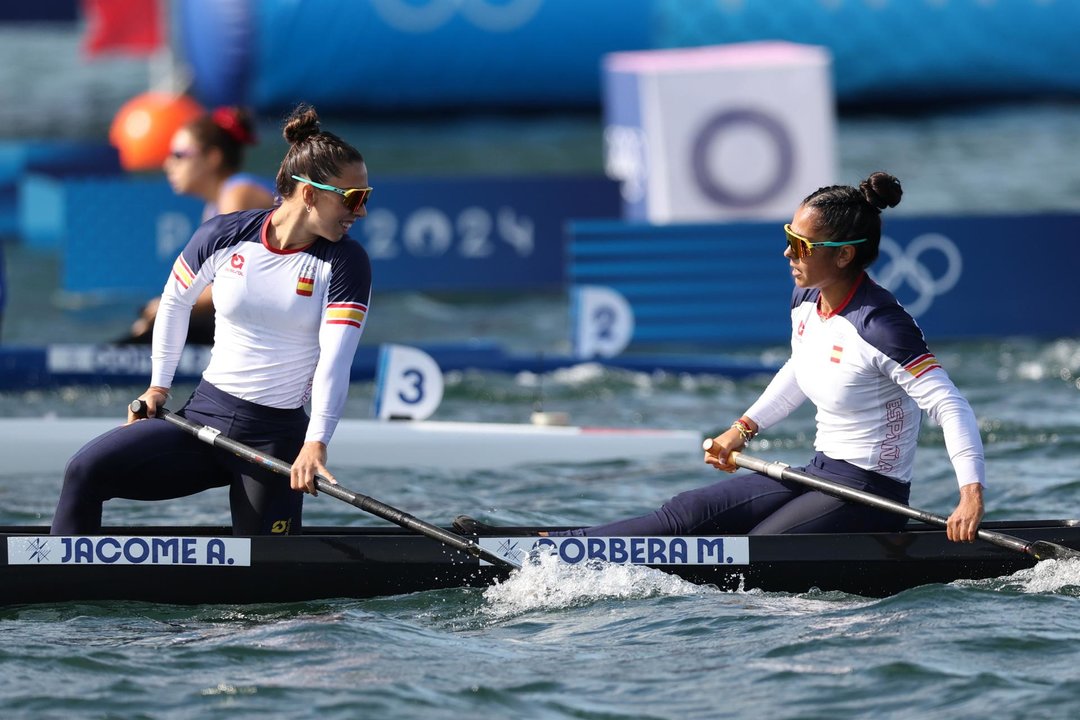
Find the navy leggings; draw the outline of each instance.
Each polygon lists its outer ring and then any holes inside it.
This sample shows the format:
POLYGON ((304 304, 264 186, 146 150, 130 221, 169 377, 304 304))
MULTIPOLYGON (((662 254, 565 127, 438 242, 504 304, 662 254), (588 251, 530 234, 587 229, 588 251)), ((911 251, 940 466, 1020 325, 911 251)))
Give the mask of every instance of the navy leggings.
MULTIPOLYGON (((303 494, 290 488, 289 479, 206 443, 162 419, 152 418, 116 428, 89 442, 69 460, 51 531, 55 535, 91 534, 101 529, 103 503, 109 499, 162 500, 187 496, 210 488, 229 486, 233 531, 237 535, 283 534, 300 532, 303 494)), ((223 435, 291 463, 301 451, 309 419, 304 409, 274 409, 238 399, 203 381, 177 414, 221 431, 223 435)))
MULTIPOLYGON (((550 533, 551 535, 598 536, 645 536, 802 533, 896 531, 904 527, 906 518, 897 514, 838 499, 795 482, 775 480, 759 473, 747 473, 724 479, 710 485, 679 494, 652 513, 629 519, 591 527, 550 533)), ((826 456, 818 452, 809 466, 797 469, 820 478, 907 504, 911 487, 907 484, 826 456)))

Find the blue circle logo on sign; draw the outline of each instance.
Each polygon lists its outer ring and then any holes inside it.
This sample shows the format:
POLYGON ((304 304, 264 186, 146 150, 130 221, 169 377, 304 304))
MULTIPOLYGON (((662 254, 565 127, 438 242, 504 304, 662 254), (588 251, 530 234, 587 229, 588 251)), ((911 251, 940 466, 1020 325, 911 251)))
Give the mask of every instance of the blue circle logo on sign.
POLYGON ((761 111, 750 109, 737 109, 720 113, 707 122, 695 137, 691 145, 691 162, 695 181, 706 196, 717 204, 737 208, 748 208, 765 203, 783 190, 791 178, 794 164, 794 148, 792 140, 781 122, 774 117, 761 111), (771 176, 761 189, 753 191, 733 187, 716 176, 708 161, 710 145, 723 133, 748 128, 762 132, 776 149, 776 166, 771 176))

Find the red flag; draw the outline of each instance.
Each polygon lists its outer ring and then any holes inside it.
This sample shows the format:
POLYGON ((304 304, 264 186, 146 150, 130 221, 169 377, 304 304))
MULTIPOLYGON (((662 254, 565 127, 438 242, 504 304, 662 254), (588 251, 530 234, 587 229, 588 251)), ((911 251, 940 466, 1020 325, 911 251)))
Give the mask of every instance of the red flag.
POLYGON ((91 57, 105 53, 117 53, 131 55, 148 55, 160 48, 163 43, 162 21, 159 0, 82 0, 83 13, 87 20, 88 25, 83 49, 86 55, 91 57))

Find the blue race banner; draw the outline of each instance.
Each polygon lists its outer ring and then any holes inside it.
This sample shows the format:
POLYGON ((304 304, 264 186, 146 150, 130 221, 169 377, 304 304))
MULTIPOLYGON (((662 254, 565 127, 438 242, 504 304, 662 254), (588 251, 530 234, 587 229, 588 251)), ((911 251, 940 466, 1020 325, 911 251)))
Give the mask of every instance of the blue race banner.
POLYGON ((24 181, 29 175, 45 179, 53 177, 94 176, 118 175, 123 172, 116 148, 104 142, 88 142, 50 139, 46 140, 25 140, 14 141, 0 140, 0 237, 16 236, 27 242, 27 236, 35 239, 38 227, 58 223, 60 218, 36 216, 32 207, 28 207, 23 196, 26 190, 24 181))
MULTIPOLYGON (((790 337, 789 300, 793 288, 780 223, 681 225, 584 221, 571 224, 568 273, 572 286, 606 286, 626 297, 632 311, 634 332, 629 348, 727 346, 737 343, 787 343, 790 337)), ((1015 336, 1055 337, 1080 335, 1080 285, 1075 281, 1076 237, 1080 236, 1080 215, 1036 215, 1032 216, 906 218, 886 219, 880 254, 869 274, 892 291, 917 321, 930 342, 939 339, 1015 336)))
POLYGON ((927 337, 1075 336, 1080 334, 1080 284, 1075 280, 1076 239, 1080 234, 1080 215, 1036 215, 1000 217, 947 217, 887 220, 879 258, 870 271, 877 281, 892 291, 919 323, 927 337))
MULTIPOLYGON (((365 219, 355 225, 351 235, 366 247, 373 261, 374 288, 378 291, 487 290, 533 290, 562 288, 565 284, 565 226, 572 218, 617 218, 620 208, 617 184, 601 176, 546 176, 534 178, 379 179, 365 219)), ((54 180, 55 192, 39 195, 62 207, 38 207, 36 215, 62 218, 64 262, 62 288, 65 292, 144 296, 160 293, 176 256, 197 226, 202 205, 193 199, 175 196, 165 181, 123 178, 54 180)))
POLYGON ((203 204, 194 198, 175 195, 165 180, 141 180, 120 176, 109 178, 75 179, 55 179, 55 193, 40 196, 60 205, 50 216, 63 218, 62 233, 58 243, 63 255, 61 289, 66 293, 130 296, 144 299, 161 293, 173 262, 199 224, 203 204))
POLYGON ((621 207, 616 183, 602 177, 569 177, 547 176, 534 178, 379 180, 366 218, 354 226, 353 235, 364 244, 372 259, 374 284, 377 290, 524 290, 557 289, 565 286, 565 225, 574 218, 618 218, 621 207))

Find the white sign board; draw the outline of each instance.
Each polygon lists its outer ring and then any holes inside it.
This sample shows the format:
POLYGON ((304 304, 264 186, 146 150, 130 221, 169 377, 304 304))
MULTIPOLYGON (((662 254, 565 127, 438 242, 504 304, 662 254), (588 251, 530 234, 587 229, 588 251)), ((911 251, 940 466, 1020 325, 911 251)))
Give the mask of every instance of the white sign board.
POLYGON ((836 125, 830 55, 825 48, 781 42, 757 42, 698 48, 614 53, 605 56, 605 163, 608 175, 622 182, 625 218, 660 223, 790 219, 799 202, 814 190, 834 183, 836 125))

